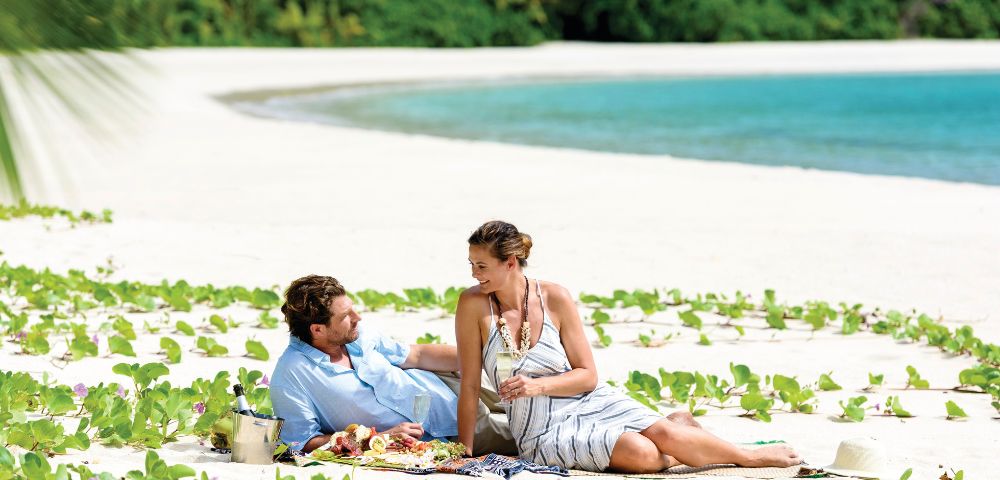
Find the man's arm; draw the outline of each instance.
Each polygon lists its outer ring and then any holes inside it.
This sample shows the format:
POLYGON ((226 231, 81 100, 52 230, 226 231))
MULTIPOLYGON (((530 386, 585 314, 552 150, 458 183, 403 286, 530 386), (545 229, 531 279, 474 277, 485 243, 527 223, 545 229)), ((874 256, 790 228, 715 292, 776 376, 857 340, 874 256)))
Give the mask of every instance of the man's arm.
POLYGON ((281 440, 291 445, 291 449, 302 449, 307 453, 329 440, 330 435, 323 435, 320 429, 319 422, 312 403, 299 387, 290 387, 285 384, 272 383, 269 391, 274 412, 277 416, 285 419, 281 433, 281 440))
POLYGON ((325 435, 316 436, 312 438, 303 446, 302 451, 305 453, 309 453, 318 448, 324 445, 331 440, 332 434, 325 435))
POLYGON ((416 368, 430 371, 447 372, 459 371, 459 364, 457 350, 455 346, 451 345, 427 344, 422 344, 418 345, 411 345, 410 350, 404 362, 398 366, 403 369, 416 368))

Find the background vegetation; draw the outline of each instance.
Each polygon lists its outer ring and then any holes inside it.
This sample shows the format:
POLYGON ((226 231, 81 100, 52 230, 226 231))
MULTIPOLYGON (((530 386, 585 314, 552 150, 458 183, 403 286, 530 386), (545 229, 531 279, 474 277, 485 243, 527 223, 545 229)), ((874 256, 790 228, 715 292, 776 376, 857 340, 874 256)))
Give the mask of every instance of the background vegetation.
POLYGON ((914 37, 989 38, 1000 37, 1000 2, 991 0, 160 0, 13 0, 5 3, 25 5, 0 12, 0 49, 43 43, 58 47, 122 45, 141 47, 164 46, 390 46, 453 47, 532 45, 547 39, 640 42, 694 42, 780 40, 883 39, 914 37), (59 31, 62 23, 76 25, 87 34, 65 45, 64 38, 46 38, 49 33, 59 31))

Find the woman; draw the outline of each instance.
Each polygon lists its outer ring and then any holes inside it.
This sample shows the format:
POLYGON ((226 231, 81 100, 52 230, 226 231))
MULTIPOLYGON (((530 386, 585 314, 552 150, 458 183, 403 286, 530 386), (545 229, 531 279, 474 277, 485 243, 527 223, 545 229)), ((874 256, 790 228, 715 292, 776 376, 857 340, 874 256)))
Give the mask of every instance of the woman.
POLYGON ((701 429, 692 420, 677 422, 660 416, 606 384, 598 385, 597 370, 574 300, 565 288, 553 283, 528 279, 523 273, 532 244, 531 238, 507 222, 495 221, 484 223, 469 238, 469 260, 478 285, 462 292, 457 309, 456 326, 461 372, 458 419, 459 440, 471 451, 483 367, 502 398, 511 402, 507 409, 511 430, 522 458, 538 463, 599 472, 608 469, 628 473, 648 473, 661 471, 674 465, 734 464, 744 466, 789 466, 801 463, 797 454, 786 446, 772 446, 756 450, 744 450, 701 429), (497 378, 497 351, 513 352, 513 374, 509 379, 497 378))

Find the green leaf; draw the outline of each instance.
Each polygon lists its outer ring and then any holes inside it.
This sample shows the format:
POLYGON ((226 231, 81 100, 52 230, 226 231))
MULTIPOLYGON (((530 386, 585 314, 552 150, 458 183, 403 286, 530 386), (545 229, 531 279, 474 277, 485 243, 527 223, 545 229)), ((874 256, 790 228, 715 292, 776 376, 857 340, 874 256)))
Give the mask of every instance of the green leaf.
POLYGON ((919 389, 925 389, 929 388, 929 381, 922 379, 920 375, 913 366, 907 366, 906 369, 909 376, 908 380, 907 385, 919 389))
POLYGON ((838 402, 844 411, 844 413, 840 416, 849 418, 855 422, 859 422, 863 421, 865 414, 865 410, 862 406, 867 402, 867 398, 863 395, 858 397, 853 397, 848 400, 846 404, 842 401, 838 402))
POLYGON ((136 335, 132 323, 127 320, 122 316, 118 316, 116 320, 113 323, 113 328, 122 336, 128 340, 136 340, 136 335))
POLYGON ((712 344, 711 340, 703 333, 702 333, 698 342, 699 345, 703 345, 707 346, 712 344))
POLYGON ((658 408, 651 402, 649 398, 641 392, 627 392, 628 395, 640 403, 649 408, 657 412, 659 412, 658 408))
POLYGON ((821 374, 818 383, 818 388, 823 391, 832 391, 841 390, 842 388, 840 385, 833 381, 829 374, 821 374))
POLYGON ((192 468, 186 465, 180 464, 176 464, 178 465, 173 465, 168 468, 169 474, 172 479, 175 479, 187 477, 192 477, 196 476, 196 471, 192 468))
POLYGON ((688 310, 690 311, 679 312, 678 315, 683 324, 696 329, 701 330, 703 324, 701 319, 695 314, 693 310, 688 310))
POLYGON ((599 325, 610 322, 610 315, 603 311, 598 309, 593 312, 592 317, 594 321, 595 325, 599 325))
POLYGON ((908 468, 901 476, 899 480, 907 480, 911 477, 913 468, 908 468))
POLYGON ((13 467, 15 459, 9 450, 4 447, 5 446, 0 445, 0 467, 13 467))
POLYGON ((209 323, 216 328, 219 332, 223 333, 227 333, 229 328, 224 318, 214 313, 209 319, 209 323))
POLYGON ((176 329, 182 333, 188 336, 195 336, 195 331, 193 327, 189 324, 179 319, 176 323, 176 329))
POLYGON ((172 363, 179 363, 181 360, 182 353, 180 345, 173 339, 169 337, 161 337, 160 342, 160 348, 164 350, 168 359, 172 363))
POLYGON ((251 302, 255 308, 269 309, 281 305, 281 299, 274 291, 257 288, 253 292, 251 302))
POLYGON ((272 329, 277 327, 279 323, 279 319, 273 316, 267 311, 262 311, 258 318, 258 327, 272 329))
POLYGON ((603 328, 599 325, 594 324, 594 329, 598 336, 600 344, 604 347, 608 347, 612 344, 613 340, 611 336, 606 334, 603 328))
POLYGON ((250 339, 248 339, 245 344, 247 351, 247 355, 253 358, 256 358, 260 360, 267 361, 269 358, 269 353, 265 346, 264 346, 262 342, 250 339))
POLYGON ((49 401, 47 408, 50 414, 60 415, 76 408, 73 398, 63 393, 56 393, 49 401))
POLYGON ((959 407, 954 401, 948 400, 945 405, 947 412, 947 417, 950 421, 950 419, 960 418, 964 418, 969 417, 964 410, 959 407))
POLYGON ((745 385, 750 382, 751 376, 751 370, 745 365, 735 365, 730 361, 729 367, 734 379, 733 387, 739 387, 745 385))
POLYGON ((135 357, 136 355, 130 342, 123 336, 116 335, 109 338, 109 343, 110 353, 115 354, 119 354, 132 357, 135 357))
POLYGON ((785 312, 783 307, 773 305, 768 308, 768 312, 766 318, 767 323, 770 327, 778 329, 787 329, 787 326, 784 320, 784 316, 785 312))
POLYGON ((901 404, 900 400, 898 396, 890 397, 890 400, 886 402, 888 408, 891 400, 891 409, 893 414, 897 417, 904 418, 908 418, 913 416, 910 412, 904 409, 901 404))
POLYGON ((441 336, 434 335, 427 331, 422 337, 418 337, 415 343, 419 345, 424 344, 442 344, 441 336))
POLYGON ((884 374, 873 375, 872 373, 868 373, 869 383, 872 386, 881 386, 884 380, 884 374))

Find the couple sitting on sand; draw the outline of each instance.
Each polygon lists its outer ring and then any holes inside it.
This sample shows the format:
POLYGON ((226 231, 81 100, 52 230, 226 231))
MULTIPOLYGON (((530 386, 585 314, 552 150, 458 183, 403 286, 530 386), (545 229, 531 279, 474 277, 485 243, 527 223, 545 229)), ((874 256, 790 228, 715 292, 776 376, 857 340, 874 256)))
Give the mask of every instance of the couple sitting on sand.
POLYGON ((600 472, 650 473, 676 465, 734 464, 744 466, 789 466, 801 463, 797 454, 785 445, 751 450, 740 448, 705 431, 686 411, 662 417, 610 386, 598 382, 597 370, 573 297, 560 285, 527 278, 523 272, 533 242, 510 223, 491 221, 478 228, 468 239, 472 275, 480 284, 462 292, 456 314, 457 345, 404 345, 359 324, 361 318, 340 282, 331 277, 309 276, 294 281, 287 291, 282 309, 291 334, 289 346, 278 361, 269 388, 275 413, 286 420, 280 437, 295 448, 308 452, 328 444, 332 433, 356 423, 425 440, 434 438, 458 440, 467 446, 466 454, 512 454, 535 463, 600 472), (430 395, 430 411, 422 423, 415 422, 413 400, 417 393, 430 395), (497 352, 512 352, 513 366, 510 378, 498 377, 497 352), (505 412, 497 407, 497 394, 506 401, 505 412), (482 383, 483 370, 495 390, 482 383))

